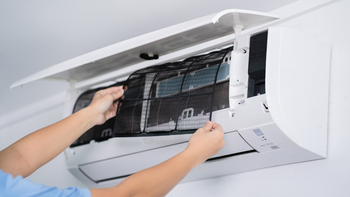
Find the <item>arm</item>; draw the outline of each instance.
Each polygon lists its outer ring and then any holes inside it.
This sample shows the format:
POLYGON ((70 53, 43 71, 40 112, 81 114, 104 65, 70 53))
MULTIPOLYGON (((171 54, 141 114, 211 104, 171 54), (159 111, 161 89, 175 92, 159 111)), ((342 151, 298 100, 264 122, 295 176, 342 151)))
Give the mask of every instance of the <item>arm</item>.
MULTIPOLYGON (((102 124, 108 119, 115 116, 116 110, 118 103, 113 104, 113 101, 121 97, 124 91, 119 87, 104 90, 98 91, 95 95, 91 104, 87 107, 59 122, 30 134, 21 139, 7 148, 0 152, 0 168, 5 172, 10 173, 14 176, 20 175, 27 176, 52 159, 65 149, 87 130, 96 124, 102 124)), ((216 154, 224 146, 223 133, 220 125, 208 121, 205 127, 199 129, 192 136, 186 149, 182 152, 170 159, 154 167, 138 172, 131 176, 115 187, 103 189, 91 189, 92 197, 103 196, 164 196, 180 181, 185 177, 187 173, 212 155, 216 154)))
POLYGON ((43 165, 50 161, 64 150, 86 131, 97 124, 103 124, 108 119, 115 116, 117 103, 112 104, 114 100, 118 99, 123 95, 123 91, 121 87, 114 87, 109 89, 101 90, 96 93, 92 102, 89 106, 58 122, 54 124, 29 134, 0 152, 0 169, 15 176, 20 175, 24 177, 28 176, 43 165))
POLYGON ((141 196, 164 196, 194 168, 198 165, 206 160, 211 156, 219 152, 224 145, 223 137, 224 135, 220 125, 208 121, 204 127, 197 130, 192 136, 186 149, 182 152, 168 160, 156 166, 144 170, 134 174, 115 187, 104 189, 90 189, 93 197, 103 196, 107 197, 120 196, 136 197, 141 196))

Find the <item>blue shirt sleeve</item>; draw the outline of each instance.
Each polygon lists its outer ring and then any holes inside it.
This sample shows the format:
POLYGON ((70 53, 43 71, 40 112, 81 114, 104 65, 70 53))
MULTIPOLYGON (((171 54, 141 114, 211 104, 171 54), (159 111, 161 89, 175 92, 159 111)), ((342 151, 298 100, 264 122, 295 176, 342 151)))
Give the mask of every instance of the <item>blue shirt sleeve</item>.
POLYGON ((56 187, 52 187, 46 186, 42 184, 38 184, 26 179, 23 179, 21 175, 14 178, 11 174, 4 173, 0 168, 0 197, 91 197, 91 193, 87 188, 71 187, 64 189, 59 189, 56 187))

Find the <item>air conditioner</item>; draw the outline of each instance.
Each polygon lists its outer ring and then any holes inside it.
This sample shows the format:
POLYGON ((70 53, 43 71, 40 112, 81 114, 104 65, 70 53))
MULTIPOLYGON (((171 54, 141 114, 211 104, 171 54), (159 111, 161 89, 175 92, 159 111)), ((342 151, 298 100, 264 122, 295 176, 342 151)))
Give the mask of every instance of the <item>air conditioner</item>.
POLYGON ((279 18, 269 14, 241 10, 226 10, 222 12, 176 25, 115 44, 61 63, 14 83, 11 88, 42 78, 70 79, 72 86, 67 94, 65 116, 88 105, 97 89, 115 85, 123 85, 128 87, 125 97, 116 117, 108 121, 104 125, 96 126, 88 131, 64 151, 69 171, 89 187, 102 187, 115 185, 133 173, 160 163, 184 150, 192 133, 210 119, 222 125, 224 132, 226 145, 218 154, 213 156, 188 174, 183 181, 190 181, 275 166, 327 158, 328 85, 329 81, 330 47, 309 36, 291 28, 262 25, 279 18))

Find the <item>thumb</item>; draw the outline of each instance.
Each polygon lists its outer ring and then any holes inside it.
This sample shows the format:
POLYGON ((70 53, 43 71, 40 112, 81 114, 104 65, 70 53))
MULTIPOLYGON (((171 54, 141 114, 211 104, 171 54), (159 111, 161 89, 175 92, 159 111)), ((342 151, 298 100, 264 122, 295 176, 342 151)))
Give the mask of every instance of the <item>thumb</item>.
POLYGON ((212 130, 212 126, 213 126, 211 122, 212 121, 207 121, 204 127, 202 128, 207 132, 208 132, 212 130))
POLYGON ((123 95, 124 91, 123 89, 120 89, 115 92, 111 93, 111 95, 113 99, 113 100, 117 100, 118 99, 123 95))

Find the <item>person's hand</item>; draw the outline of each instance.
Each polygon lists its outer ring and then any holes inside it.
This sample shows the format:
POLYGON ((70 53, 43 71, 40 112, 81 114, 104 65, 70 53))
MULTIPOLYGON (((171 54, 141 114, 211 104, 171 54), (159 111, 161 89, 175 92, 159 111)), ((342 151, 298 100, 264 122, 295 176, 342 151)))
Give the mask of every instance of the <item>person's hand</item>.
POLYGON ((116 100, 123 96, 124 90, 123 90, 121 85, 117 87, 113 87, 106 89, 97 91, 94 96, 92 101, 88 107, 92 110, 95 115, 96 113, 96 124, 100 125, 112 117, 116 116, 116 112, 119 102, 113 103, 116 100))
POLYGON ((185 151, 187 151, 191 153, 195 158, 197 162, 196 165, 197 165, 204 162, 205 161, 210 157, 215 154, 219 153, 220 149, 224 147, 225 143, 223 139, 224 135, 221 125, 217 124, 218 123, 208 121, 205 125, 205 126, 197 130, 191 137, 187 147, 185 151))

